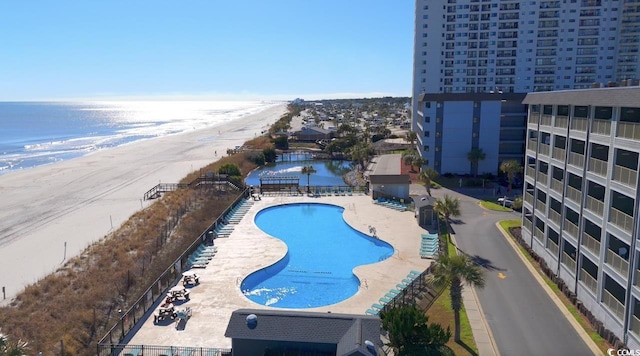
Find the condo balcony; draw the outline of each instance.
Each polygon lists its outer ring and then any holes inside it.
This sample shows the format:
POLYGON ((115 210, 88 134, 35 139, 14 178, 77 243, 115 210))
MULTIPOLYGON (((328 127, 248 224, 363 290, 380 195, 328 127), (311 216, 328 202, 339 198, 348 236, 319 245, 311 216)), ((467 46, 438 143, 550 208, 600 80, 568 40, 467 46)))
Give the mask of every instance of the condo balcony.
POLYGON ((600 241, 594 237, 589 234, 585 232, 583 235, 582 241, 582 245, 585 247, 595 255, 598 256, 600 252, 600 241))
POLYGON ((584 166, 584 155, 573 151, 569 152, 569 157, 568 164, 570 164, 579 168, 583 168, 584 166))
POLYGON ((621 121, 622 122, 618 122, 617 135, 619 137, 636 140, 640 140, 640 123, 629 122, 625 122, 621 121))
POLYGON ((567 116, 556 116, 555 122, 554 126, 560 128, 567 128, 569 120, 567 116))
POLYGON ((590 157, 589 160, 588 171, 593 172, 602 176, 606 177, 607 173, 607 168, 608 162, 605 160, 600 159, 592 157, 590 157))
POLYGON ((613 224, 630 233, 634 232, 633 231, 633 217, 613 207, 611 207, 609 211, 609 221, 613 224))
POLYGON ((549 156, 550 154, 550 145, 548 144, 540 143, 539 148, 539 153, 545 155, 545 156, 549 156))
POLYGON ((593 277, 583 268, 582 268, 580 272, 580 275, 579 280, 590 290, 595 294, 597 294, 597 280, 593 277))
POLYGON ((585 203, 585 208, 593 212, 597 215, 601 217, 603 216, 604 208, 604 203, 601 201, 589 195, 587 195, 585 203))
POLYGON ((612 179, 623 184, 635 189, 637 184, 638 159, 639 153, 621 149, 615 149, 615 163, 613 167, 613 175, 612 179))
POLYGON ((540 122, 541 125, 550 126, 551 126, 552 118, 552 116, 550 115, 542 115, 540 122))
POLYGON ((570 122, 571 130, 575 130, 585 132, 587 131, 589 121, 585 118, 573 117, 570 122))
POLYGON ((564 231, 565 231, 575 238, 576 239, 578 238, 579 234, 579 229, 577 225, 573 222, 567 219, 565 219, 564 231))
POLYGON ((554 222, 559 226, 561 225, 561 214, 552 208, 550 209, 549 210, 549 219, 554 222))
POLYGON ((607 136, 609 136, 611 131, 611 121, 607 120, 593 120, 592 122, 591 133, 599 134, 607 136))
POLYGON ((623 303, 622 303, 617 299, 605 288, 602 295, 602 303, 606 305, 610 311, 614 313, 620 320, 624 320, 624 312, 625 308, 623 303))
POLYGON ((558 244, 550 239, 547 239, 547 248, 549 249, 553 256, 558 256, 559 250, 558 244))
POLYGON ((555 147, 556 146, 553 147, 552 156, 553 158, 558 160, 563 161, 565 160, 566 152, 567 151, 563 148, 555 147))
POLYGON ((561 257, 561 261, 565 266, 566 264, 567 268, 575 273, 577 264, 576 263, 575 259, 568 254, 564 250, 561 257))
POLYGON ((582 196, 582 192, 579 190, 569 185, 567 187, 566 193, 566 197, 571 200, 573 201, 577 204, 581 204, 582 196))
POLYGON ((610 249, 607 249, 606 256, 606 264, 610 265, 611 267, 623 276, 627 277, 629 270, 629 262, 623 258, 616 252, 610 249))

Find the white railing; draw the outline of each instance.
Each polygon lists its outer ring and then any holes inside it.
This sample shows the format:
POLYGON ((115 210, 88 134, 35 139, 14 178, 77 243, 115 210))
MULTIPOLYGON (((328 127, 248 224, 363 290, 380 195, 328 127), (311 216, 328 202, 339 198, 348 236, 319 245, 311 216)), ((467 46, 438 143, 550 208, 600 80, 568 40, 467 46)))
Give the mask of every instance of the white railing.
POLYGON ((542 202, 543 201, 538 200, 536 207, 536 209, 544 214, 546 214, 546 203, 542 202))
POLYGON ((534 139, 529 139, 528 142, 528 149, 533 151, 537 151, 537 141, 534 139))
POLYGON ((568 163, 572 165, 581 168, 585 167, 584 166, 584 155, 579 153, 573 152, 569 152, 569 158, 568 163))
POLYGON ((544 155, 549 156, 550 149, 550 145, 542 143, 541 142, 539 149, 539 153, 544 155))
POLYGON ((610 249, 607 249, 606 256, 606 263, 613 267, 616 270, 623 276, 627 276, 629 269, 629 262, 621 257, 616 253, 610 249))
POLYGON ((566 128, 568 127, 568 117, 566 116, 556 116, 555 121, 555 127, 566 128))
POLYGON ((545 115, 543 114, 540 121, 540 125, 552 126, 551 125, 552 117, 551 115, 545 115))
POLYGON ((576 261, 572 258, 565 252, 563 251, 561 260, 563 264, 565 264, 568 268, 570 270, 574 272, 576 271, 576 261))
POLYGON ((623 122, 619 122, 618 125, 617 136, 620 137, 638 140, 640 137, 640 123, 623 122))
POLYGON ((620 320, 624 320, 624 305, 619 301, 609 292, 605 289, 603 290, 602 301, 620 320))
POLYGON ((527 166, 525 174, 529 177, 535 180, 535 168, 531 166, 527 166))
POLYGON ((549 218, 560 226, 561 224, 561 214, 557 212, 553 209, 549 209, 549 218))
POLYGON ((558 255, 559 249, 558 244, 557 244, 553 241, 550 239, 546 240, 548 241, 547 245, 548 249, 552 252, 552 255, 557 257, 558 255))
POLYGON ((640 270, 636 268, 634 280, 634 285, 638 287, 640 287, 640 270))
POLYGON ((534 235, 541 243, 544 239, 544 232, 537 227, 535 229, 534 235))
POLYGON ((611 121, 605 120, 593 120, 592 123, 591 132, 594 133, 604 135, 610 135, 611 129, 611 121))
POLYGON ((637 171, 618 165, 614 165, 614 175, 613 180, 618 181, 624 184, 634 188, 636 187, 637 179, 637 171))
POLYGON ((625 213, 611 206, 609 214, 609 221, 617 226, 630 233, 634 232, 633 231, 633 217, 628 215, 625 213))
POLYGON ((526 191, 524 198, 524 200, 533 206, 534 202, 534 198, 532 194, 527 192, 526 191))
POLYGON ((532 114, 529 118, 529 123, 534 124, 538 124, 539 120, 539 113, 532 113, 532 114))
POLYGON ((537 182, 542 184, 547 185, 547 179, 548 175, 542 172, 537 172, 537 182))
POLYGON ((577 189, 570 186, 567 186, 566 195, 566 197, 579 204, 581 204, 582 193, 578 190, 577 189))
POLYGON ((532 221, 527 220, 529 219, 524 219, 524 225, 523 223, 524 227, 525 227, 531 232, 533 231, 532 226, 533 226, 532 221))
POLYGON ((607 161, 605 161, 591 157, 589 159, 589 163, 588 170, 598 174, 606 177, 607 167, 607 161))
POLYGON ((553 178, 551 180, 551 189, 556 191, 561 194, 563 194, 563 182, 553 178))
POLYGON ((586 197, 585 208, 593 212, 602 217, 603 216, 604 208, 604 203, 588 195, 586 197))
POLYGON ((573 236, 573 237, 577 239, 578 237, 578 226, 566 219, 565 218, 564 230, 573 236))
POLYGON ((588 120, 584 118, 578 118, 574 117, 571 121, 571 130, 576 130, 586 132, 588 127, 588 120))
POLYGON ((590 275, 583 267, 581 271, 579 280, 583 282, 585 286, 591 290, 594 294, 597 294, 597 280, 590 275))
POLYGON ((635 337, 640 337, 640 319, 639 319, 634 315, 632 315, 630 321, 630 330, 637 336, 635 337))
POLYGON ((552 157, 555 159, 563 161, 565 160, 566 150, 562 148, 554 147, 552 153, 552 157))
POLYGON ((597 256, 599 256, 600 247, 600 243, 597 239, 585 232, 583 235, 582 244, 584 246, 592 252, 597 256))

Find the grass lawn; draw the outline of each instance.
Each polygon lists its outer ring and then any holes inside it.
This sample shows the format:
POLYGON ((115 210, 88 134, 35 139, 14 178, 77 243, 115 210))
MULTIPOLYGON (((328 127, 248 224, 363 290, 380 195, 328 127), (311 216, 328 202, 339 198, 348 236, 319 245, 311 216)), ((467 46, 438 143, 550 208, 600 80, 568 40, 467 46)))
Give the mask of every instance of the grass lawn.
POLYGON ((513 211, 512 209, 508 207, 504 207, 498 203, 488 200, 483 200, 479 202, 480 206, 481 206, 487 209, 495 211, 500 211, 509 212, 513 211))
MULTIPOLYGON (((453 338, 454 327, 454 318, 453 311, 451 307, 451 300, 448 287, 438 298, 426 313, 429 318, 429 323, 439 323, 445 330, 448 325, 452 333, 452 337, 447 344, 457 356, 463 355, 478 355, 478 350, 474 340, 470 324, 467 317, 466 311, 463 307, 460 312, 461 326, 461 343, 455 342, 453 338)), ((441 233, 444 235, 448 242, 448 250, 449 254, 456 254, 455 248, 446 232, 441 229, 441 233)))
MULTIPOLYGON (((574 318, 581 326, 602 352, 606 354, 608 349, 611 347, 597 332, 591 325, 587 319, 583 316, 580 313, 567 297, 561 292, 557 285, 550 280, 545 274, 543 274, 539 266, 523 247, 518 244, 520 250, 528 261, 534 266, 537 272, 556 295, 574 318)), ((521 220, 506 220, 499 223, 502 229, 506 231, 511 238, 513 238, 509 229, 513 227, 521 227, 521 220)))

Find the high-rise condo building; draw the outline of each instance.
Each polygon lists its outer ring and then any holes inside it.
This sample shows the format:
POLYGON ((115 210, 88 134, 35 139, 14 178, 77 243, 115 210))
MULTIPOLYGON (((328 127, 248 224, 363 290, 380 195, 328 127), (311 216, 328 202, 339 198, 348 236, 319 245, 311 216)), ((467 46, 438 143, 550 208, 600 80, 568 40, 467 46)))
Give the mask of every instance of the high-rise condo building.
POLYGON ((506 159, 521 159, 524 155, 526 107, 517 102, 528 92, 589 88, 598 85, 638 78, 640 67, 638 56, 640 48, 640 0, 536 0, 526 1, 504 0, 416 0, 415 25, 413 91, 413 117, 412 128, 418 135, 417 147, 430 166, 443 173, 472 173, 467 154, 474 148, 482 149, 486 154, 486 162, 480 162, 479 173, 497 171, 499 162, 506 159), (430 116, 426 123, 425 110, 439 109, 442 116, 430 116))

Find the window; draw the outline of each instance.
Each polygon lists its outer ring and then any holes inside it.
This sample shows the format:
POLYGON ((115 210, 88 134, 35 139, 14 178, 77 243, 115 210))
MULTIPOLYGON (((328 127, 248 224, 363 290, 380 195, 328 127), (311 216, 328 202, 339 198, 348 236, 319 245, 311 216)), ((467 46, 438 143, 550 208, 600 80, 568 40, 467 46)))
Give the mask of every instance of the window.
POLYGON ((424 122, 426 123, 430 123, 430 116, 425 116, 424 118, 424 122))
POLYGON ((424 137, 430 137, 430 131, 424 131, 424 137))
POLYGON ((430 146, 428 145, 424 145, 423 147, 423 151, 425 152, 429 152, 430 150, 430 146))
POLYGON ((587 106, 578 106, 574 107, 574 115, 575 117, 586 118, 588 117, 589 107, 587 106))

